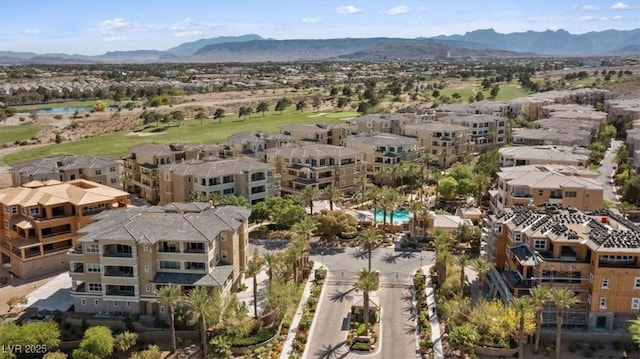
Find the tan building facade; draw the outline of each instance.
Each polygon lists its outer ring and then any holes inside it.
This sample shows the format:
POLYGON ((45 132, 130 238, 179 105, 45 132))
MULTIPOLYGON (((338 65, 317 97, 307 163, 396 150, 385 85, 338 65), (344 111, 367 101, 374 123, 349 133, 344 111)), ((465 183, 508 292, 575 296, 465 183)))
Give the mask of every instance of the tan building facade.
POLYGON ((430 121, 423 123, 403 126, 402 135, 418 138, 421 144, 424 148, 424 152, 432 155, 435 163, 444 168, 448 168, 454 163, 463 160, 465 156, 469 156, 473 151, 474 144, 471 137, 471 130, 467 127, 435 121, 430 121))
POLYGON ((228 139, 227 146, 224 151, 224 157, 242 157, 240 156, 252 157, 262 161, 266 160, 266 150, 272 148, 276 148, 295 144, 296 139, 292 136, 276 133, 272 133, 264 131, 248 131, 233 134, 228 139))
POLYGON ((343 146, 343 141, 349 133, 349 127, 340 125, 310 124, 293 124, 281 127, 281 134, 295 138, 296 142, 301 145, 310 144, 321 144, 339 146, 343 146))
POLYGON ((10 170, 13 186, 19 186, 32 181, 37 181, 44 182, 50 180, 56 180, 64 182, 79 179, 83 179, 116 188, 121 190, 122 186, 120 179, 120 166, 115 160, 90 156, 68 155, 58 155, 21 163, 12 166, 10 170))
POLYGON ((244 197, 252 204, 280 194, 280 177, 273 166, 254 159, 241 157, 216 161, 210 161, 192 160, 159 167, 160 203, 192 201, 194 197, 204 199, 210 198, 214 195, 220 197, 231 195, 236 195, 244 197))
POLYGON ((312 186, 322 189, 331 185, 344 192, 355 190, 356 178, 365 175, 362 169, 363 152, 355 149, 328 145, 307 145, 296 147, 286 147, 267 150, 267 163, 275 167, 277 172, 281 175, 281 192, 291 194, 301 194, 306 186, 312 186))
POLYGON ((449 115, 438 120, 440 121, 466 127, 471 131, 471 139, 473 143, 473 152, 481 152, 485 151, 493 146, 504 146, 506 143, 508 128, 508 120, 500 116, 477 114, 478 115, 461 116, 449 115))
POLYGON ((415 118, 401 114, 366 114, 358 117, 352 120, 352 124, 353 124, 358 133, 386 133, 390 134, 401 135, 403 126, 420 122, 415 118))
POLYGON ((0 201, 3 226, 0 230, 0 249, 1 265, 9 265, 11 272, 18 277, 26 279, 43 276, 62 271, 68 268, 66 252, 75 245, 78 237, 77 231, 92 221, 92 216, 102 211, 128 206, 128 193, 103 185, 80 179, 64 183, 52 180, 44 182, 34 181, 25 184, 21 187, 13 187, 0 190, 0 201))
POLYGON ((72 295, 76 312, 91 313, 103 311, 115 311, 133 314, 149 314, 166 318, 167 308, 156 300, 155 291, 164 285, 173 284, 180 286, 183 292, 195 287, 220 288, 223 294, 227 294, 238 285, 247 260, 249 209, 242 207, 229 206, 211 207, 209 203, 196 202, 192 203, 173 203, 160 207, 140 207, 108 212, 96 217, 97 221, 84 228, 77 246, 67 255, 71 265, 72 295))
MULTIPOLYGON (((578 302, 565 311, 564 324, 571 326, 580 326, 598 330, 611 330, 626 318, 633 318, 640 314, 640 227, 618 215, 604 211, 597 211, 588 215, 572 208, 551 205, 544 207, 531 207, 519 206, 491 215, 489 221, 491 227, 488 248, 502 279, 513 296, 528 294, 530 289, 537 286, 566 288, 573 291, 578 298, 578 302)), ((549 306, 544 309, 544 323, 555 324, 555 307, 549 306)))

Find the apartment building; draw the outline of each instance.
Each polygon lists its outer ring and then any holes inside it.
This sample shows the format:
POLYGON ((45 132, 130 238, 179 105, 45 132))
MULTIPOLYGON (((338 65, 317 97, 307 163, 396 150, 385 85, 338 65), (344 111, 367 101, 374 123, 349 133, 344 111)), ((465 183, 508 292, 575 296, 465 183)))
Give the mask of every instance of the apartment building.
POLYGON ((228 142, 224 152, 224 157, 238 157, 242 156, 251 157, 264 161, 266 158, 266 150, 270 148, 275 148, 295 144, 296 140, 293 136, 278 133, 274 133, 263 131, 246 131, 233 134, 228 138, 228 142))
POLYGON ((433 155, 434 162, 445 168, 449 168, 455 162, 462 161, 464 157, 470 155, 473 151, 474 142, 472 141, 470 129, 463 126, 435 121, 428 121, 423 123, 403 126, 402 135, 416 138, 420 140, 420 145, 424 147, 424 152, 433 155))
POLYGON ((515 146, 523 145, 528 146, 552 145, 559 146, 572 146, 587 147, 591 144, 593 137, 591 131, 578 128, 521 128, 512 130, 512 144, 515 146))
POLYGON ((401 135, 403 126, 418 123, 418 119, 402 114, 368 114, 357 117, 351 121, 358 133, 386 133, 390 134, 401 135))
POLYGON ((215 161, 191 160, 173 164, 160 166, 158 172, 160 195, 159 200, 161 204, 172 202, 183 202, 192 200, 196 196, 205 200, 214 194, 220 197, 231 195, 237 195, 245 197, 252 204, 280 194, 280 177, 275 171, 275 167, 252 158, 241 157, 215 161))
POLYGON ((441 118, 440 121, 457 125, 463 126, 470 129, 474 152, 481 152, 485 151, 493 146, 502 146, 506 145, 507 134, 508 130, 508 123, 507 119, 498 116, 478 114, 474 115, 463 116, 451 115, 441 118))
POLYGON ((605 102, 605 110, 607 113, 607 119, 609 122, 617 120, 621 118, 627 118, 631 119, 634 123, 640 119, 640 99, 637 98, 633 99, 612 99, 605 102))
POLYGON ((219 287, 225 295, 238 285, 247 260, 248 232, 247 222, 250 212, 247 208, 233 206, 211 207, 209 203, 197 202, 193 203, 171 203, 161 207, 140 207, 104 212, 95 217, 96 221, 81 230, 82 235, 74 249, 68 253, 72 283, 71 294, 76 312, 92 313, 103 311, 115 311, 136 314, 149 314, 165 318, 167 310, 163 304, 157 302, 156 290, 165 285, 172 284, 180 286, 183 292, 198 286, 219 287))
POLYGON ((590 150, 580 147, 556 146, 547 145, 549 146, 525 146, 503 147, 498 150, 499 158, 499 167, 505 167, 535 165, 545 165, 554 164, 583 167, 587 167, 590 150))
POLYGON ((321 144, 339 146, 343 146, 343 141, 350 132, 348 126, 344 125, 310 124, 294 124, 281 127, 281 134, 294 137, 296 142, 298 145, 313 144, 321 144))
POLYGON ((385 133, 371 133, 354 136, 350 136, 345 139, 345 147, 355 149, 361 151, 363 155, 362 167, 368 177, 374 178, 376 173, 381 170, 386 168, 391 169, 393 165, 400 163, 402 161, 415 161, 424 153, 424 149, 420 144, 418 139, 409 137, 385 133))
MULTIPOLYGON (((588 215, 571 207, 556 205, 537 206, 516 206, 489 216, 488 222, 490 229, 487 244, 488 252, 500 274, 492 277, 500 283, 493 283, 488 287, 505 287, 508 295, 518 296, 528 294, 531 288, 538 286, 565 288, 574 291, 579 301, 564 312, 564 324, 571 327, 580 326, 593 330, 612 330, 630 319, 640 316, 640 227, 616 214, 600 210, 588 215)), ((543 312, 545 325, 552 325, 556 322, 554 305, 548 305, 543 312)))
POLYGON ((352 148, 318 144, 316 145, 307 145, 296 147, 284 147, 267 150, 267 163, 275 167, 277 172, 281 175, 281 192, 291 194, 301 194, 306 186, 312 186, 322 189, 331 185, 344 192, 351 192, 356 190, 356 178, 365 175, 361 168, 364 154, 362 151, 352 148))
POLYGON ((76 179, 65 183, 55 180, 51 180, 43 182, 37 181, 26 183, 19 187, 0 189, 1 216, 3 225, 0 230, 0 265, 10 265, 10 271, 18 277, 25 279, 37 277, 65 270, 68 266, 66 255, 67 250, 75 245, 78 237, 77 231, 92 221, 92 216, 99 212, 129 205, 128 193, 111 187, 82 179, 76 179))
POLYGON ((118 163, 111 159, 90 156, 72 155, 58 155, 20 163, 12 166, 9 171, 12 178, 12 186, 19 186, 32 181, 36 181, 45 182, 51 180, 56 180, 64 182, 77 179, 83 179, 116 188, 121 190, 122 186, 120 179, 120 167, 118 163))
POLYGON ((157 203, 159 200, 159 190, 158 167, 162 165, 175 163, 184 160, 202 159, 215 157, 219 156, 224 147, 220 145, 213 145, 197 146, 177 144, 163 144, 149 143, 131 147, 129 156, 123 159, 123 180, 127 191, 138 195, 152 203, 157 203))
POLYGON ((557 165, 531 165, 502 168, 498 175, 498 186, 497 190, 490 191, 491 197, 490 207, 493 212, 518 205, 540 205, 546 203, 564 206, 572 206, 582 211, 592 211, 602 207, 603 199, 603 185, 597 178, 599 173, 585 168, 557 165))

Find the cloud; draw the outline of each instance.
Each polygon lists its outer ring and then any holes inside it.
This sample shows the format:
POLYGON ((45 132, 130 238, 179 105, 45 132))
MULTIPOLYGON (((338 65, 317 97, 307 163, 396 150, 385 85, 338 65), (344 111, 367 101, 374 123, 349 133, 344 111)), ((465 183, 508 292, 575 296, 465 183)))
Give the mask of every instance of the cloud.
POLYGON ((591 21, 595 20, 595 17, 594 16, 586 15, 584 16, 582 16, 578 19, 581 21, 591 21))
POLYGON ((104 37, 103 36, 102 41, 107 42, 114 42, 125 41, 129 39, 125 36, 107 36, 109 37, 104 37))
POLYGON ((382 14, 391 15, 405 14, 406 13, 409 11, 409 7, 405 6, 396 6, 398 7, 393 7, 388 9, 381 12, 382 14))
POLYGON ((619 20, 623 19, 623 16, 619 15, 615 16, 614 15, 613 20, 619 20))
POLYGON ((580 8, 583 10, 588 11, 597 11, 601 9, 597 6, 591 5, 584 5, 580 8))
POLYGON ((364 10, 360 8, 350 5, 346 5, 348 6, 340 6, 335 9, 338 14, 345 15, 355 14, 362 13, 364 10))
POLYGON ((631 9, 631 6, 625 3, 621 2, 618 2, 611 6, 611 9, 616 10, 626 10, 631 9))
POLYGON ((199 31, 180 31, 182 32, 177 32, 173 34, 176 37, 192 37, 201 36, 203 32, 199 31))
POLYGON ((415 10, 420 13, 425 12, 427 11, 427 7, 425 6, 420 6, 415 10))
POLYGON ((315 18, 303 18, 302 21, 303 24, 315 24, 319 22, 319 19, 315 18))
POLYGON ((26 28, 23 33, 27 35, 37 35, 43 32, 41 31, 43 30, 36 28, 26 28))
POLYGON ((146 31, 161 30, 167 27, 165 25, 151 24, 147 24, 133 23, 128 21, 123 18, 114 18, 112 19, 104 20, 98 23, 97 27, 88 29, 89 31, 97 33, 104 35, 116 35, 120 33, 131 31, 146 31))

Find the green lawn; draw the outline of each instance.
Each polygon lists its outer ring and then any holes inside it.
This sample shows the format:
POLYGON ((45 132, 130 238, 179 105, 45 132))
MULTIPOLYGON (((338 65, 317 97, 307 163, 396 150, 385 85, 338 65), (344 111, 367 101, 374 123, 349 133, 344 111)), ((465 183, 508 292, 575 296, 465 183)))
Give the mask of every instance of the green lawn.
POLYGON ((39 131, 47 126, 33 125, 19 125, 17 126, 4 126, 0 127, 0 143, 4 143, 9 142, 28 140, 37 135, 39 131))
MULTIPOLYGON (((443 95, 450 97, 448 98, 454 98, 451 96, 455 93, 458 93, 461 97, 462 102, 467 102, 470 96, 474 96, 475 98, 475 93, 472 91, 475 89, 469 88, 446 88, 444 89, 440 90, 439 89, 441 97, 443 95)), ((474 90, 478 91, 478 87, 474 90)))
MULTIPOLYGON (((129 147, 139 144, 152 142, 167 143, 211 144, 226 143, 228 137, 234 133, 253 130, 278 131, 280 127, 289 124, 302 124, 325 123, 329 124, 340 123, 343 118, 359 116, 357 112, 334 112, 325 114, 312 112, 297 112, 291 109, 286 111, 281 116, 279 112, 267 112, 263 118, 261 114, 255 114, 243 121, 235 115, 230 115, 224 118, 221 123, 208 119, 201 125, 199 120, 187 120, 179 127, 170 127, 165 130, 149 136, 130 136, 123 132, 109 134, 67 143, 55 144, 18 152, 5 156, 4 160, 5 164, 13 164, 34 159, 57 154, 79 154, 101 156, 116 158, 128 154, 129 147)), ((157 128, 153 125, 140 132, 145 133, 151 133, 157 128)))
MULTIPOLYGON (((495 100, 498 101, 509 101, 514 99, 528 96, 531 92, 523 88, 516 84, 507 84, 505 85, 501 85, 497 96, 495 100)), ((488 98, 490 90, 485 92, 485 98, 488 98)))
MULTIPOLYGON (((58 102, 41 104, 29 105, 15 106, 19 112, 29 112, 33 110, 37 110, 45 108, 51 108, 74 107, 86 107, 93 106, 96 101, 94 100, 90 100, 88 101, 74 101, 58 102)), ((107 106, 111 105, 115 102, 112 100, 101 100, 107 104, 107 106)))

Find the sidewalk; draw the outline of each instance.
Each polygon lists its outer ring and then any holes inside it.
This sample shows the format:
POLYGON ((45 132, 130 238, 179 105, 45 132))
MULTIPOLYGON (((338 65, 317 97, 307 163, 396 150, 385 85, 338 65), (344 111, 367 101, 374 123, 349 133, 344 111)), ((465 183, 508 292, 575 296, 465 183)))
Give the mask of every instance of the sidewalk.
MULTIPOLYGON (((263 315, 268 289, 268 275, 266 270, 262 270, 257 276, 258 296, 257 302, 258 306, 258 316, 263 315)), ((245 303, 249 316, 253 316, 254 312, 253 289, 253 277, 246 277, 241 281, 247 288, 246 290, 237 293, 238 301, 245 303)))
POLYGON ((434 354, 434 359, 444 359, 439 322, 437 315, 433 288, 429 272, 431 265, 421 267, 426 277, 426 298, 428 307, 431 314, 430 320, 432 329, 432 338, 434 354))
MULTIPOLYGON (((322 266, 316 262, 307 281, 301 298, 295 314, 291 322, 290 328, 285 341, 281 352, 280 359, 288 359, 290 354, 293 354, 293 342, 294 342, 298 326, 300 322, 303 312, 304 307, 310 295, 311 291, 311 287, 313 282, 315 278, 315 270, 322 266)), ((302 355, 302 353, 298 353, 298 355, 302 355)))

